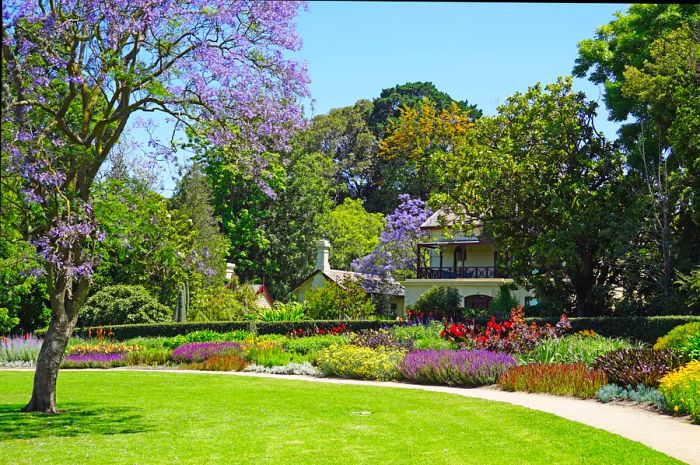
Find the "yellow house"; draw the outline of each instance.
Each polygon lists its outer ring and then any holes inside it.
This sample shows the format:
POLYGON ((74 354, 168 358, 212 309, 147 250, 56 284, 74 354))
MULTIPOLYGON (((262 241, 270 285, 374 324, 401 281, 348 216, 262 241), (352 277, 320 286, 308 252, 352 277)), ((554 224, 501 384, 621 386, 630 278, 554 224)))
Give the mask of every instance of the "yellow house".
MULTIPOLYGON (((421 225, 422 230, 429 232, 429 240, 418 243, 416 279, 403 280, 402 284, 405 290, 405 306, 413 306, 423 293, 436 286, 444 286, 456 288, 462 297, 462 305, 466 308, 475 308, 486 309, 503 284, 512 284, 513 280, 503 275, 496 267, 496 258, 498 251, 490 239, 483 234, 480 226, 476 226, 465 233, 446 234, 455 221, 455 215, 438 210, 421 225)), ((533 296, 527 290, 519 288, 513 292, 519 303, 525 305, 531 303, 533 296)))
POLYGON ((358 279, 367 293, 373 296, 385 296, 389 306, 386 311, 398 315, 402 315, 404 310, 404 287, 396 281, 384 279, 377 276, 349 271, 331 269, 329 262, 331 244, 326 240, 320 240, 317 244, 317 258, 315 271, 293 290, 292 294, 298 302, 303 302, 307 290, 324 287, 329 284, 343 286, 343 281, 347 279, 358 279))

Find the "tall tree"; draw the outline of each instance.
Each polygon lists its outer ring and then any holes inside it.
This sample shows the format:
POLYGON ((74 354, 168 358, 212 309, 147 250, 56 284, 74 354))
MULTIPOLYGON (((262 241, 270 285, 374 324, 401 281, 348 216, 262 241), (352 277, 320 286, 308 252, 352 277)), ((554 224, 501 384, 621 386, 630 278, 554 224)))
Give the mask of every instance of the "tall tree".
POLYGON ((40 0, 10 0, 3 2, 2 51, 3 78, 2 107, 3 129, 11 132, 11 137, 3 137, 2 149, 10 154, 10 168, 23 177, 25 201, 34 204, 42 213, 33 230, 34 242, 43 260, 52 310, 52 319, 38 359, 32 396, 25 411, 55 412, 55 386, 60 362, 90 286, 92 244, 102 238, 94 221, 89 199, 94 178, 135 112, 165 112, 180 126, 208 129, 206 136, 218 145, 236 145, 245 140, 247 165, 253 169, 265 163, 261 155, 270 143, 281 148, 300 119, 300 108, 294 103, 298 95, 305 94, 306 71, 282 52, 300 48, 292 20, 300 6, 293 2, 177 2, 71 0, 60 2, 40 0))

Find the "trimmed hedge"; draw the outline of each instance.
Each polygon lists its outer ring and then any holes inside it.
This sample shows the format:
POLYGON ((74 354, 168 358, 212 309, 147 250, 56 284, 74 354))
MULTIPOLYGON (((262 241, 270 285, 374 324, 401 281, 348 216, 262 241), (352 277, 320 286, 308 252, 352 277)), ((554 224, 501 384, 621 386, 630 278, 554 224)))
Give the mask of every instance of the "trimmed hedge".
MULTIPOLYGON (((348 331, 357 331, 365 329, 378 329, 397 324, 394 320, 316 320, 314 321, 290 322, 259 322, 241 321, 193 323, 195 322, 150 324, 116 325, 109 327, 113 333, 116 340, 125 340, 137 337, 171 337, 196 331, 209 330, 217 332, 229 332, 239 330, 244 330, 254 332, 258 334, 289 334, 293 329, 312 330, 316 328, 330 332, 332 328, 345 324, 348 331)), ((87 327, 74 330, 74 336, 81 337, 87 337, 87 327)))
MULTIPOLYGON (((124 340, 136 337, 170 337, 195 331, 206 330, 225 332, 244 330, 265 334, 288 334, 293 329, 312 330, 316 328, 328 331, 344 323, 349 331, 357 331, 365 329, 379 329, 400 324, 392 320, 318 320, 314 321, 290 322, 260 322, 238 321, 224 322, 139 324, 110 326, 116 340, 124 340)), ((569 319, 572 326, 571 333, 581 330, 591 329, 602 336, 627 338, 653 344, 659 337, 664 335, 676 326, 700 320, 700 316, 655 316, 653 317, 578 317, 569 319)), ((527 318, 527 321, 536 322, 541 325, 548 323, 556 324, 559 318, 527 318)), ((87 337, 87 328, 76 328, 74 336, 87 337)), ((485 318, 476 318, 477 325, 485 326, 489 319, 485 318)))

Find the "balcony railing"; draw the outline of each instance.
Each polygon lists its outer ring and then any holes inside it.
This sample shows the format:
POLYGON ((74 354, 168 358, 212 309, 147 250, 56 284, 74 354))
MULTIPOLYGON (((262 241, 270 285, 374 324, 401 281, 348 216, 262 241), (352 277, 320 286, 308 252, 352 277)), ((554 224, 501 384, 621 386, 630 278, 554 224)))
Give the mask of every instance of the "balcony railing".
POLYGON ((417 279, 445 279, 468 278, 492 278, 503 277, 497 271, 495 267, 419 267, 417 271, 417 279))

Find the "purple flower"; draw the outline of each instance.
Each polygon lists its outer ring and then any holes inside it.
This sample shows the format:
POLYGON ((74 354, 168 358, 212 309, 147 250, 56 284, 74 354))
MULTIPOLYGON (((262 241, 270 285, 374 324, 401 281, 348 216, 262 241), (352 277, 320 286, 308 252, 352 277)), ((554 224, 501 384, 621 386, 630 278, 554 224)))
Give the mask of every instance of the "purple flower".
POLYGON ((62 367, 67 368, 108 368, 126 365, 126 355, 122 353, 103 354, 93 353, 87 354, 72 354, 65 356, 62 363, 62 367))
POLYGON ((421 383, 454 385, 471 387, 495 383, 499 376, 510 368, 517 365, 516 360, 510 355, 502 353, 480 350, 467 351, 463 350, 417 350, 407 354, 401 364, 400 369, 404 377, 408 380, 421 383))
POLYGON ((202 362, 212 356, 226 352, 241 351, 241 345, 235 342, 193 342, 181 345, 174 350, 172 354, 172 359, 177 362, 202 362))

